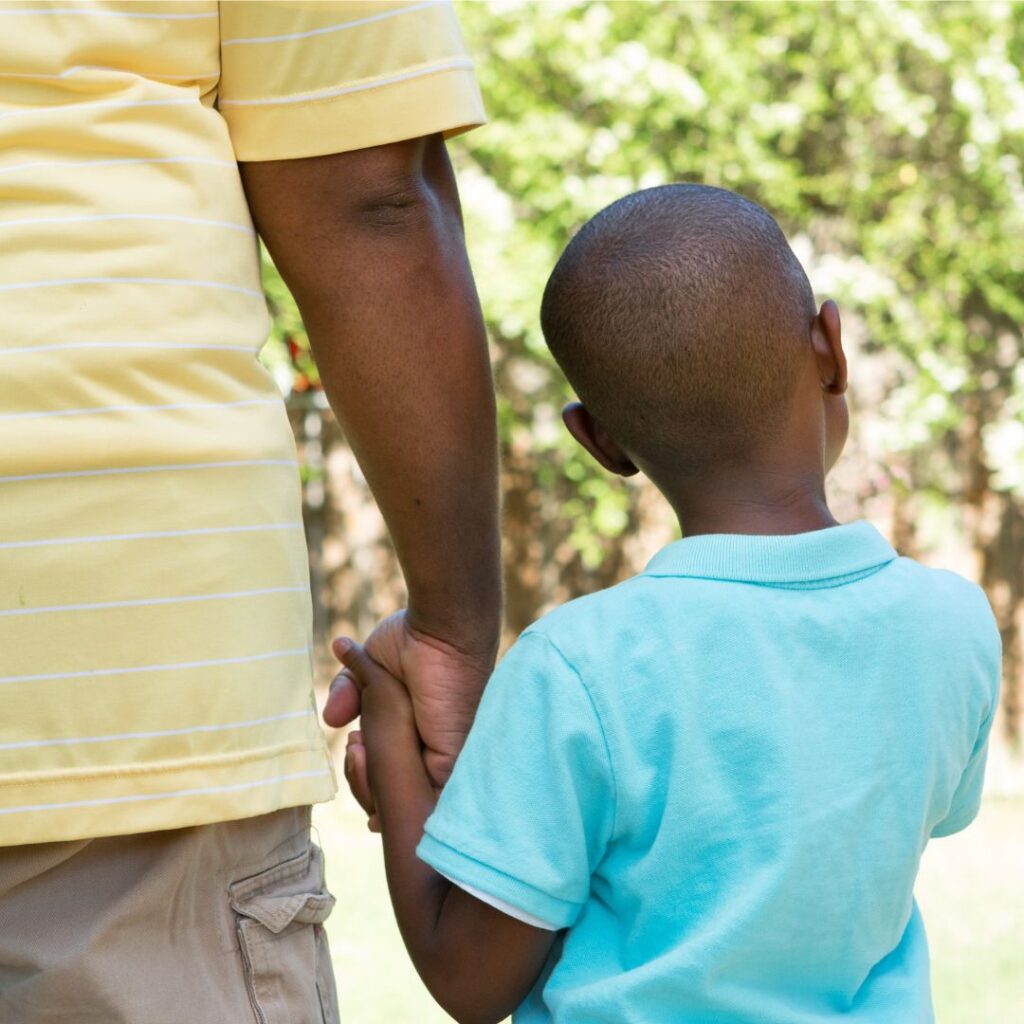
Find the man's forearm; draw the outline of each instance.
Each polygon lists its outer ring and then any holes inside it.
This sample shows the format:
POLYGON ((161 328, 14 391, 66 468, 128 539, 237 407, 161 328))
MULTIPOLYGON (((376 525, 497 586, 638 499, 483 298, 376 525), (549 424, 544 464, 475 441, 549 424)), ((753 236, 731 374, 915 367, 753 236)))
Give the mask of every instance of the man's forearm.
MULTIPOLYGON (((310 193, 336 197, 320 207, 315 231, 290 233, 288 210, 257 224, 298 302, 328 396, 386 520, 409 587, 410 624, 457 647, 479 653, 495 646, 500 620, 500 556, 498 534, 497 446, 493 391, 482 319, 466 254, 455 182, 442 140, 434 138, 357 154, 291 162, 279 172, 308 178, 307 189, 288 189, 296 217, 308 222, 312 215, 295 196, 310 193)), ((258 194, 267 185, 257 164, 246 170, 246 186, 256 210, 270 206, 258 194)))

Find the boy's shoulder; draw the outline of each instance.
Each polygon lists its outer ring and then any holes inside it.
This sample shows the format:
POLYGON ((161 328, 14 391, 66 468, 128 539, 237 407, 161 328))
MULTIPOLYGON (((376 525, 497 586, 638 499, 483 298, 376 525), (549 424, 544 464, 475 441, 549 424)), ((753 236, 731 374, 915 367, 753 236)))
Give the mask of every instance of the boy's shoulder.
MULTIPOLYGON (((576 597, 548 611, 523 631, 520 639, 537 638, 545 640, 574 668, 580 668, 582 662, 605 661, 618 657, 645 632, 652 606, 660 600, 657 578, 641 572, 609 587, 576 597)), ((700 580, 690 580, 679 577, 670 598, 677 607, 686 606, 691 594, 694 602, 700 602, 700 580)))
POLYGON ((624 580, 605 588, 578 596, 547 611, 527 628, 523 634, 539 634, 555 643, 582 630, 600 628, 613 620, 620 622, 631 615, 638 602, 642 600, 643 582, 649 578, 643 573, 639 573, 624 580))
MULTIPOLYGON (((672 576, 669 589, 661 577, 643 571, 613 586, 573 599, 547 612, 524 631, 523 637, 543 638, 572 666, 623 657, 641 641, 666 600, 674 609, 673 621, 686 621, 695 634, 715 629, 718 622, 736 612, 740 595, 727 583, 695 577, 672 576)), ((997 664, 1001 656, 1001 639, 989 599, 981 587, 953 571, 932 567, 901 555, 879 570, 889 596, 901 595, 898 600, 925 633, 941 634, 973 646, 988 663, 997 664)))
POLYGON ((923 604, 929 606, 945 618, 951 619, 988 637, 998 639, 998 629, 993 611, 987 595, 982 587, 952 570, 928 566, 910 557, 901 556, 892 563, 890 568, 893 572, 901 574, 911 587, 914 598, 923 604))

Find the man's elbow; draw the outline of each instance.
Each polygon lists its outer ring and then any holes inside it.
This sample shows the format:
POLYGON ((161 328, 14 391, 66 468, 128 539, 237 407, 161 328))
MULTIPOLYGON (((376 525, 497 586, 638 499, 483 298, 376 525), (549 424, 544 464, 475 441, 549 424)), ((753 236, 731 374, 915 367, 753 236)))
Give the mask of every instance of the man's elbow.
POLYGON ((384 233, 400 235, 419 232, 452 215, 461 220, 454 178, 443 140, 439 135, 392 144, 365 151, 354 158, 349 175, 345 206, 347 217, 360 227, 384 233))

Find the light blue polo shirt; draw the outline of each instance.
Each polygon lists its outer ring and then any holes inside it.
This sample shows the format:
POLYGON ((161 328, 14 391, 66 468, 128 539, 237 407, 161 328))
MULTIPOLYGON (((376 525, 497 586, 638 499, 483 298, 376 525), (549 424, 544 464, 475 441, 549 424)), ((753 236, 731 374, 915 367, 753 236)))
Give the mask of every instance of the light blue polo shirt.
POLYGON ((912 892, 921 854, 929 838, 963 829, 978 810, 989 727, 997 702, 1001 646, 983 591, 958 576, 900 558, 873 527, 861 522, 795 536, 709 535, 680 540, 658 553, 643 573, 613 588, 568 603, 529 628, 505 657, 487 687, 474 727, 417 852, 437 870, 486 898, 564 931, 537 986, 515 1015, 516 1024, 815 1024, 839 1020, 877 1024, 925 1024, 932 1021, 927 944, 912 892))

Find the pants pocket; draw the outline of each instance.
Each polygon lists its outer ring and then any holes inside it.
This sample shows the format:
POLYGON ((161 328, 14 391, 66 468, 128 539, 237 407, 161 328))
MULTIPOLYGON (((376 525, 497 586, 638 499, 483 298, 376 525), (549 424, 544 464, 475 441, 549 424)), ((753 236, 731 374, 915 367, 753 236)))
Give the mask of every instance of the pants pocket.
POLYGON ((249 878, 230 884, 229 899, 236 916, 237 934, 246 975, 246 984, 258 1024, 338 1024, 337 999, 327 940, 323 925, 336 902, 324 886, 322 852, 312 842, 305 852, 249 878))

